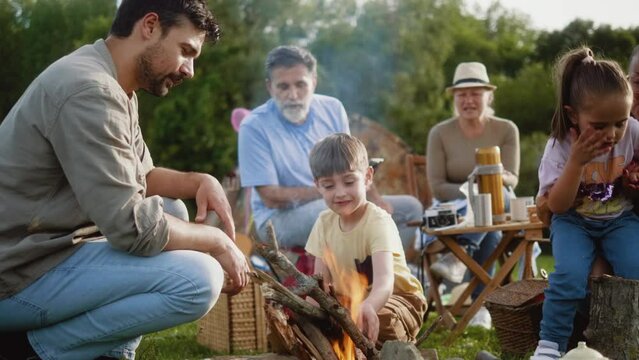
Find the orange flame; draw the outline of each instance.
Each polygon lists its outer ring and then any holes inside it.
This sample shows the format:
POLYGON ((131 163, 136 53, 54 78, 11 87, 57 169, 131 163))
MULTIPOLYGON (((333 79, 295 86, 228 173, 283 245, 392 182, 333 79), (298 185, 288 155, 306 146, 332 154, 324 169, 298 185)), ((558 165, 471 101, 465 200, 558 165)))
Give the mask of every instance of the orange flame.
MULTIPOLYGON (((350 311, 351 318, 356 324, 361 304, 365 298, 367 293, 368 282, 366 276, 355 271, 351 271, 335 266, 336 262, 334 254, 327 248, 324 256, 324 260, 328 268, 342 270, 333 274, 333 283, 336 287, 338 295, 338 299, 343 306, 350 311)), ((345 332, 343 338, 332 342, 333 349, 338 359, 343 360, 353 360, 357 359, 355 346, 352 340, 345 332)))

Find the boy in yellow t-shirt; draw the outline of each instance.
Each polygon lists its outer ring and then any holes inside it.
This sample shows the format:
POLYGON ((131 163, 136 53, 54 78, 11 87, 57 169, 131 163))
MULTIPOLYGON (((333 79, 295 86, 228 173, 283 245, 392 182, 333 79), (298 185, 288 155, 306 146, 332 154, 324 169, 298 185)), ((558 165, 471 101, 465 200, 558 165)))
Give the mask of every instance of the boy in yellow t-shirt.
POLYGON ((332 284, 339 295, 348 296, 352 294, 352 284, 343 282, 341 274, 358 273, 366 276, 368 285, 372 285, 370 291, 360 304, 356 322, 361 331, 370 339, 379 343, 389 340, 414 341, 422 324, 427 305, 420 282, 410 273, 397 228, 389 213, 366 200, 366 192, 372 182, 373 170, 368 164, 367 152, 361 141, 347 134, 339 133, 327 137, 315 145, 310 154, 310 165, 316 185, 329 209, 321 213, 312 230, 306 246, 306 251, 315 256, 315 273, 323 275, 325 287, 332 284))

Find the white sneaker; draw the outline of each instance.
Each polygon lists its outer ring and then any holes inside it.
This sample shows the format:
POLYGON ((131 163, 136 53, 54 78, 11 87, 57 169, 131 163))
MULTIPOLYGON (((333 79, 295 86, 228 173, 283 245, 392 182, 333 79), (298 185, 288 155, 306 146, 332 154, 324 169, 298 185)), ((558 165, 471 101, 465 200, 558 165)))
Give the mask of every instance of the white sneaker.
POLYGON ((490 329, 492 325, 492 320, 489 312, 486 307, 482 306, 469 322, 468 326, 478 326, 482 327, 486 329, 490 329))
POLYGON ((540 340, 536 349, 534 353, 530 358, 530 360, 556 360, 561 358, 562 354, 558 350, 558 344, 554 342, 545 340, 540 340))
POLYGON ((447 253, 434 263, 431 265, 430 269, 434 274, 451 282, 456 283, 461 283, 467 268, 453 253, 447 253))

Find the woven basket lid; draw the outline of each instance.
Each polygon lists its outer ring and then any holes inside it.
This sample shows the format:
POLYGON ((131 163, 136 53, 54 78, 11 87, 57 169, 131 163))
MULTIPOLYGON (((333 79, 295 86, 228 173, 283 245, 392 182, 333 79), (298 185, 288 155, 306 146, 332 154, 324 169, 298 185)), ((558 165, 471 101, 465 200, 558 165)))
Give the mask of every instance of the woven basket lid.
POLYGON ((511 283, 496 289, 486 297, 486 302, 505 306, 518 307, 524 305, 542 294, 547 286, 547 281, 540 279, 529 279, 511 283))

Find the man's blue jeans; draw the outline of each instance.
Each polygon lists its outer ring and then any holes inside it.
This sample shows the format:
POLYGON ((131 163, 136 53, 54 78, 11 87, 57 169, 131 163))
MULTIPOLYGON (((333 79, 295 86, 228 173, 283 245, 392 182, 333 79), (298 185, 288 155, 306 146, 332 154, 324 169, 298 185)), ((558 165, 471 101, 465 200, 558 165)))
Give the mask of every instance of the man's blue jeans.
POLYGON ((224 280, 222 269, 218 262, 209 255, 200 252, 184 250, 163 252, 154 257, 138 257, 114 249, 104 240, 86 243, 70 257, 49 271, 29 286, 13 296, 0 300, 0 331, 21 331, 28 330, 27 335, 32 346, 42 360, 91 359, 104 355, 119 358, 133 359, 142 335, 196 320, 206 314, 217 300, 224 280))
POLYGON ((573 321, 579 303, 584 300, 587 294, 588 280, 599 242, 602 255, 611 264, 615 275, 629 279, 639 279, 639 262, 637 258, 639 251, 639 218, 631 211, 625 212, 617 218, 608 220, 592 220, 584 218, 572 210, 568 212, 553 215, 550 229, 553 254, 555 261, 555 271, 550 275, 549 286, 546 290, 541 325, 540 338, 558 343, 560 351, 566 351, 568 341, 573 329, 573 321))
MULTIPOLYGON (((270 218, 275 228, 278 242, 282 247, 305 246, 312 228, 319 216, 321 212, 327 209, 326 202, 322 199, 317 199, 304 204, 295 208, 283 210, 278 212, 270 218)), ((421 221, 423 214, 423 208, 420 202, 415 197, 407 195, 391 195, 387 196, 382 196, 384 200, 393 206, 393 212, 392 217, 398 228, 403 246, 405 252, 413 248, 414 241, 416 237, 415 227, 408 226, 407 223, 413 221, 421 221)), ((258 230, 258 234, 263 241, 267 239, 265 222, 258 230)))

